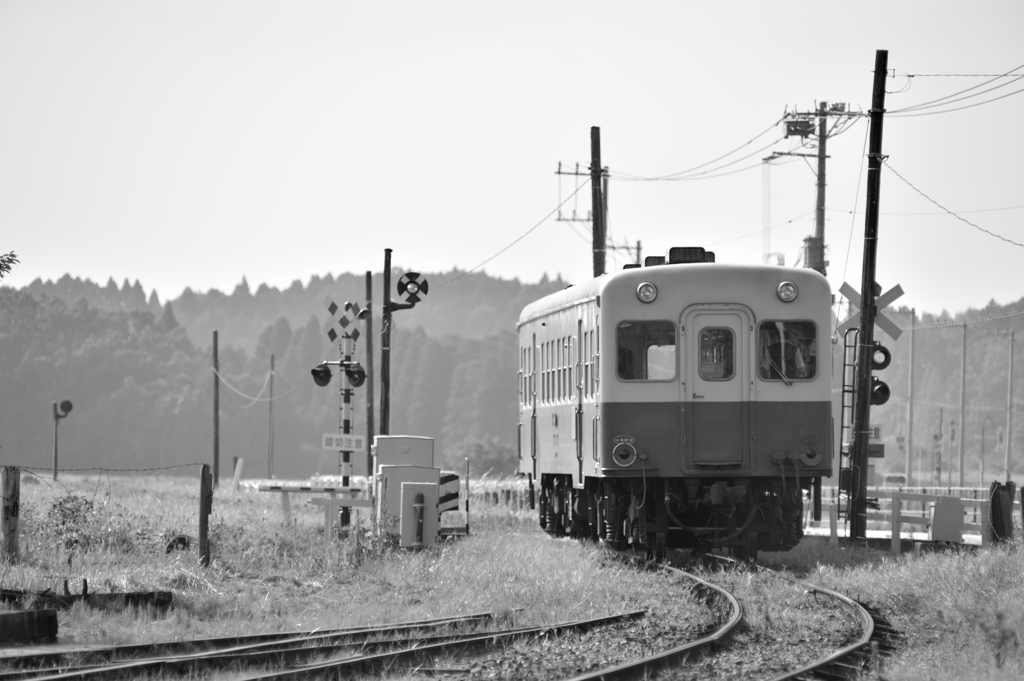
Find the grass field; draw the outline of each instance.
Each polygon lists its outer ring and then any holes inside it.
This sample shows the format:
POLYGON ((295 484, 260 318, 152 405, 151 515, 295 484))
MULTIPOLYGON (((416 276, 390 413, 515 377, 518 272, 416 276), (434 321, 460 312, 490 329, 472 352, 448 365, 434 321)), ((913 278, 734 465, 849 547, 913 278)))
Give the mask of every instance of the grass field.
MULTIPOLYGON (((200 568, 196 548, 165 553, 166 541, 179 534, 197 537, 199 478, 90 476, 51 479, 23 475, 21 490, 21 561, 1 565, 3 588, 62 591, 66 579, 76 594, 84 577, 93 592, 171 590, 175 604, 168 613, 148 611, 109 613, 78 606, 60 614, 60 642, 128 643, 230 634, 340 627, 488 611, 513 613, 518 624, 540 624, 658 606, 664 586, 657 577, 609 562, 598 548, 569 541, 550 541, 537 529, 535 513, 479 504, 472 509, 472 536, 423 552, 403 552, 368 531, 356 539, 324 539, 321 509, 308 505, 308 498, 293 496, 293 525, 283 528, 279 495, 229 489, 229 482, 216 490, 211 521, 212 565, 200 568)), ((911 554, 895 557, 883 552, 830 546, 827 541, 808 538, 791 553, 763 555, 764 561, 879 606, 908 638, 906 647, 884 670, 885 679, 1024 678, 1024 652, 1020 649, 1024 607, 1024 567, 1019 543, 975 551, 911 554)))

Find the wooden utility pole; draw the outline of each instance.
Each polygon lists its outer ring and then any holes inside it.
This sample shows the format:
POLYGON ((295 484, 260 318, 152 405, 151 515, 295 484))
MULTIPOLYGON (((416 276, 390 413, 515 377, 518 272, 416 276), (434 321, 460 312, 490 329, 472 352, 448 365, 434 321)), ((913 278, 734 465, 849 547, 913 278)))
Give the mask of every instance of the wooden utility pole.
POLYGON ((958 486, 963 488, 964 484, 965 448, 966 439, 966 419, 965 415, 966 385, 967 331, 967 325, 965 322, 962 326, 961 380, 960 385, 959 426, 958 439, 958 486))
POLYGON ((916 324, 916 308, 911 308, 911 320, 909 338, 909 363, 908 414, 907 433, 905 459, 905 476, 906 484, 909 486, 911 482, 911 459, 913 451, 914 415, 914 328, 916 324))
POLYGON ((20 499, 20 469, 12 466, 4 466, 0 475, 0 488, 2 488, 2 518, 0 518, 0 535, 2 535, 2 547, 4 557, 12 564, 19 560, 19 521, 20 499))
POLYGON ((270 358, 269 393, 269 399, 268 403, 269 407, 268 422, 268 478, 273 478, 274 431, 273 406, 273 393, 275 362, 275 356, 271 352, 270 358))
POLYGON ((213 368, 214 372, 213 381, 213 474, 213 484, 216 485, 219 479, 219 385, 220 381, 219 372, 218 349, 218 330, 213 330, 213 368))
POLYGON ((828 103, 823 101, 819 106, 819 116, 817 168, 817 185, 815 219, 815 234, 813 238, 808 240, 807 257, 807 267, 826 275, 826 270, 824 258, 825 208, 826 186, 826 150, 828 103))
POLYGON ((380 366, 381 377, 380 435, 390 435, 389 425, 390 409, 389 401, 390 397, 390 349, 392 318, 392 312, 390 304, 391 268, 391 257, 392 249, 385 247, 383 278, 381 368, 380 366))
POLYGON ((366 350, 365 367, 367 379, 366 397, 367 403, 367 428, 366 447, 367 469, 368 482, 374 475, 371 450, 374 434, 375 417, 374 412, 374 355, 372 299, 372 272, 368 271, 365 274, 366 316, 365 322, 366 350))
POLYGON ((858 335, 857 384, 854 421, 853 476, 854 493, 851 500, 851 518, 849 536, 851 541, 866 540, 868 450, 874 345, 873 337, 876 312, 876 287, 875 278, 877 251, 880 183, 882 160, 882 136, 885 100, 885 81, 887 73, 887 50, 877 50, 876 54, 870 122, 865 233, 861 292, 862 298, 860 331, 858 335))
POLYGON ((1009 339, 1008 389, 1007 396, 1007 427, 1005 441, 1005 457, 1004 466, 1006 473, 1005 482, 1009 482, 1011 474, 1010 464, 1011 446, 1013 435, 1013 368, 1014 346, 1014 330, 1011 329, 1009 339))
POLYGON ((605 218, 605 206, 602 189, 603 190, 600 141, 600 128, 595 126, 591 128, 591 164, 590 169, 592 192, 592 221, 593 277, 599 277, 605 273, 605 251, 606 241, 605 218))

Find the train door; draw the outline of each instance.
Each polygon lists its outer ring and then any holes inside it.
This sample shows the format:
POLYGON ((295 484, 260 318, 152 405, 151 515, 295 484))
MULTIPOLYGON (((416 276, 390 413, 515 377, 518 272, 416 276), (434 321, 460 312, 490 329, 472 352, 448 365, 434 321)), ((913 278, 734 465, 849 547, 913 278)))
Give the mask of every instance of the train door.
POLYGON ((720 466, 741 466, 749 460, 750 442, 750 419, 749 400, 751 380, 750 365, 752 314, 742 306, 713 306, 699 305, 684 309, 681 321, 684 364, 681 400, 685 409, 684 467, 720 466))

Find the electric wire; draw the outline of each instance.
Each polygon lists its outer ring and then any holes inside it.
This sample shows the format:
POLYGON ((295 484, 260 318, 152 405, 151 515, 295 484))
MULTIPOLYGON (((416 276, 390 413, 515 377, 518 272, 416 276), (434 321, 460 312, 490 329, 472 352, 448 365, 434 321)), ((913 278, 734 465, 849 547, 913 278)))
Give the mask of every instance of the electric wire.
MULTIPOLYGON (((859 204, 860 191, 862 179, 864 174, 864 162, 867 157, 867 153, 870 126, 866 126, 862 149, 860 169, 858 173, 858 180, 855 194, 854 209, 851 213, 851 224, 846 257, 844 264, 843 275, 843 281, 846 280, 852 246, 852 240, 856 225, 856 209, 859 204)), ((835 317, 835 326, 831 337, 836 338, 838 333, 839 320, 842 303, 842 297, 837 297, 835 317)))
MULTIPOLYGON (((651 177, 621 176, 615 173, 611 173, 611 178, 623 181, 685 181, 699 179, 708 179, 746 170, 753 168, 760 167, 760 163, 742 168, 735 171, 718 175, 712 174, 761 153, 782 141, 786 137, 781 137, 746 155, 699 173, 683 172, 662 176, 651 177)), ((707 163, 697 167, 698 168, 708 165, 707 163)))
POLYGON ((933 111, 918 113, 901 113, 889 114, 896 118, 913 117, 935 115, 955 112, 973 108, 994 102, 1024 92, 1024 88, 987 100, 960 107, 938 111, 933 111))
POLYGON ((957 214, 941 205, 918 188, 901 175, 883 158, 883 164, 900 179, 906 184, 923 197, 950 215, 982 232, 1001 240, 1012 245, 1024 248, 1024 244, 1009 239, 977 225, 969 221, 957 214))
MULTIPOLYGON (((783 116, 766 128, 760 133, 746 142, 731 150, 711 160, 685 170, 661 176, 648 177, 626 173, 619 172, 612 176, 616 179, 625 179, 639 181, 652 181, 669 179, 682 175, 687 175, 695 171, 717 162, 731 155, 748 146, 769 132, 777 125, 784 120, 783 116)), ((773 144, 784 138, 780 138, 780 140, 776 140, 773 144)))
MULTIPOLYGON (((707 246, 714 246, 739 240, 762 234, 763 230, 759 230, 713 242, 708 243, 707 246)), ((813 213, 815 211, 808 211, 800 215, 775 224, 769 227, 769 230, 773 230, 779 227, 790 224, 813 213)))
POLYGON ((545 223, 563 206, 579 192, 591 182, 588 177, 573 193, 552 210, 538 222, 510 243, 476 266, 449 279, 440 284, 435 288, 440 288, 456 281, 474 272, 493 260, 507 251, 545 223))
POLYGON ((249 405, 235 405, 243 409, 249 408, 253 406, 258 402, 266 400, 262 397, 263 393, 268 387, 270 376, 270 371, 266 374, 263 385, 258 394, 254 397, 244 393, 233 385, 220 373, 215 369, 211 367, 211 371, 217 376, 221 383, 229 389, 245 399, 250 400, 249 405))
MULTIPOLYGON (((1000 78, 1017 76, 1010 81, 999 85, 988 90, 970 95, 970 97, 978 96, 985 93, 998 88, 1003 87, 1019 80, 1024 74, 1019 74, 1013 73, 1024 67, 1024 63, 1001 75, 993 77, 991 79, 968 88, 958 91, 937 99, 906 107, 888 112, 890 115, 904 112, 917 111, 928 108, 949 104, 951 99, 986 86, 1000 78)), ((952 101, 961 101, 961 99, 956 99, 952 101)))
MULTIPOLYGON (((949 212, 941 211, 934 211, 930 212, 881 212, 880 215, 887 216, 932 216, 947 215, 949 212)), ((959 214, 965 214, 995 212, 1019 209, 1024 208, 1024 204, 1018 205, 995 208, 954 211, 959 214)), ((826 210, 833 212, 839 212, 848 214, 852 214, 855 212, 848 209, 842 209, 826 208, 826 210)), ((859 214, 865 214, 862 210, 859 214)))

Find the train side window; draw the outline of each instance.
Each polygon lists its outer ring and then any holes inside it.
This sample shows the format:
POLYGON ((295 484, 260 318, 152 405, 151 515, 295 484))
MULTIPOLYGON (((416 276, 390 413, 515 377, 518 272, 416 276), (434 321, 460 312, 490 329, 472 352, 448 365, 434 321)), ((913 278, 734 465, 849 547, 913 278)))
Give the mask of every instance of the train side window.
POLYGON ((780 321, 770 320, 760 323, 758 339, 758 375, 763 380, 778 380, 788 382, 795 380, 809 380, 815 378, 817 353, 816 325, 809 321, 780 321))
POLYGON ((701 330, 699 341, 699 374, 701 379, 708 381, 726 381, 732 379, 734 375, 734 347, 735 343, 733 331, 727 328, 708 327, 701 330))
POLYGON ((676 373, 676 326, 670 321, 659 321, 628 321, 619 323, 617 330, 617 372, 620 379, 625 380, 656 381, 672 380, 676 373))

